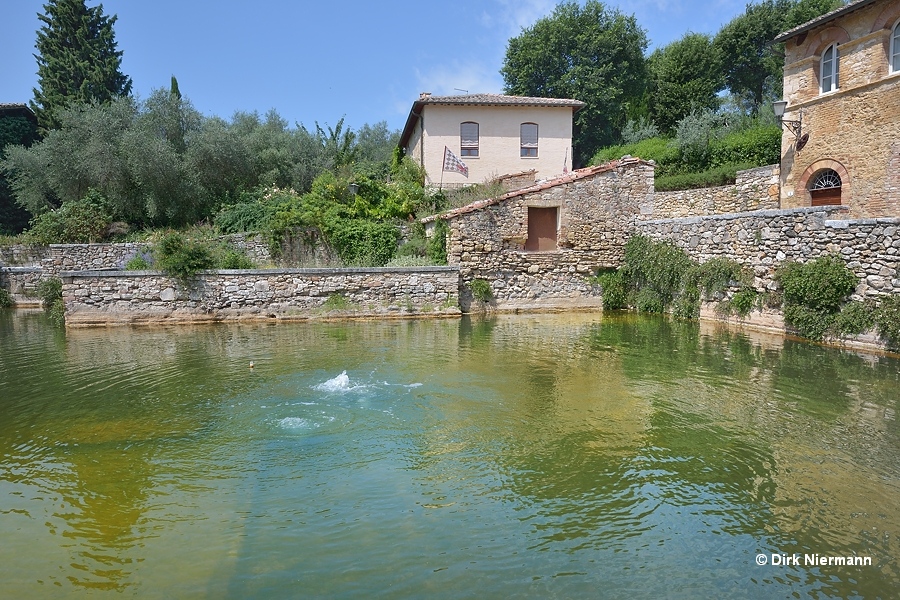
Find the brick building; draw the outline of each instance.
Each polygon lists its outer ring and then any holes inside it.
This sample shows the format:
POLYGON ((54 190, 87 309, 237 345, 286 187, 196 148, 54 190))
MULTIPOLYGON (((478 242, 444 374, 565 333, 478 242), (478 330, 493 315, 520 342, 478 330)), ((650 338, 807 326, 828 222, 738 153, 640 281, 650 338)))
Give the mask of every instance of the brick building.
POLYGON ((782 143, 781 179, 781 206, 787 208, 839 203, 850 208, 850 217, 900 216, 900 2, 896 0, 856 0, 836 10, 781 34, 774 42, 785 42, 784 99, 787 103, 784 119, 793 122, 794 127, 785 127, 782 143))

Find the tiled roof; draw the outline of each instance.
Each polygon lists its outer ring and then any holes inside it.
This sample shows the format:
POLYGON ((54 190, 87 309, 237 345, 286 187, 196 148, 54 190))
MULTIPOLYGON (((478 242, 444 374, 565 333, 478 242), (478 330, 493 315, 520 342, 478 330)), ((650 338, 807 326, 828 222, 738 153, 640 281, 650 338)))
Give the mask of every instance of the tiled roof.
POLYGON ((444 96, 434 96, 429 93, 422 93, 419 99, 414 102, 410 111, 399 142, 399 147, 404 148, 411 137, 416 124, 421 115, 424 106, 429 105, 508 106, 555 107, 569 107, 576 111, 583 107, 585 103, 578 100, 505 95, 497 94, 475 94, 444 96))
POLYGON ((518 96, 495 94, 477 94, 442 96, 435 96, 423 94, 418 102, 422 104, 480 105, 521 106, 563 106, 577 108, 583 107, 586 103, 573 99, 566 99, 518 96))
POLYGON ((639 158, 627 157, 604 164, 577 170, 553 179, 537 182, 533 185, 506 193, 497 197, 477 201, 465 206, 420 219, 421 224, 428 223, 439 219, 447 220, 463 214, 474 212, 519 196, 544 190, 576 181, 602 173, 613 171, 621 167, 628 167, 643 164, 652 164, 639 158))
POLYGON ((21 116, 33 121, 36 122, 36 116, 27 104, 21 103, 0 103, 0 114, 6 114, 12 116, 21 116))
POLYGON ((772 42, 784 42, 797 35, 815 28, 833 19, 868 5, 877 0, 855 0, 845 5, 778 35, 772 42))

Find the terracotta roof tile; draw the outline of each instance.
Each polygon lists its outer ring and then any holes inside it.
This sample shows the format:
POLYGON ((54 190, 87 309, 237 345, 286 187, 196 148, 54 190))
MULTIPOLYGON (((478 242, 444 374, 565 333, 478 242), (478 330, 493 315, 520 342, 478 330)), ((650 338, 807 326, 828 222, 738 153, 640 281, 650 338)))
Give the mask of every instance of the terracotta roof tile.
POLYGON ((613 171, 620 167, 635 166, 639 164, 652 164, 639 158, 627 157, 600 165, 576 170, 564 175, 552 179, 537 182, 533 185, 506 193, 497 197, 476 201, 465 206, 419 219, 422 224, 435 221, 439 219, 448 220, 463 214, 471 213, 522 195, 541 191, 576 181, 602 173, 613 171))
POLYGON ((877 0, 855 0, 845 5, 778 35, 773 41, 773 43, 784 42, 799 34, 812 29, 832 20, 837 17, 861 8, 876 1, 877 0))

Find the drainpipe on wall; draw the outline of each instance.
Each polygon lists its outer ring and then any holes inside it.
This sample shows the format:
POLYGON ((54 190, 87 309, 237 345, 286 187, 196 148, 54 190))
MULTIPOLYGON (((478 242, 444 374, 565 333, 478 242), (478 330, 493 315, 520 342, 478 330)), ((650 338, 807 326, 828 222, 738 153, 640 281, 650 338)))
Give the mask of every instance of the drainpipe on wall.
POLYGON ((424 134, 424 106, 423 109, 419 116, 420 138, 420 164, 424 172, 425 169, 424 158, 424 145, 425 141, 424 134))

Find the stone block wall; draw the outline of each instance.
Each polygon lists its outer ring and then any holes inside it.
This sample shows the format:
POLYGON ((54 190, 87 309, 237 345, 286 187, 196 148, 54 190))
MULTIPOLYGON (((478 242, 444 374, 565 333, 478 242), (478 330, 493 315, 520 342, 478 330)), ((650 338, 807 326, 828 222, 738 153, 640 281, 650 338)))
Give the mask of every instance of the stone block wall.
POLYGON ((39 265, 43 259, 49 255, 49 248, 42 246, 33 247, 35 246, 15 245, 11 246, 0 247, 0 267, 5 266, 13 266, 26 267, 39 265))
POLYGON ((900 293, 900 218, 857 219, 851 220, 841 218, 848 214, 847 208, 838 207, 809 207, 691 218, 646 221, 639 224, 641 233, 655 239, 668 241, 686 250, 691 257, 702 263, 717 256, 732 259, 751 269, 756 274, 755 287, 760 290, 777 288, 774 278, 776 269, 786 260, 802 262, 830 254, 840 255, 860 279, 856 294, 858 299, 900 293))
POLYGON ((640 207, 653 201, 653 165, 634 159, 594 168, 508 194, 498 199, 478 203, 444 214, 450 229, 448 244, 448 262, 460 269, 460 302, 463 310, 470 310, 473 300, 467 284, 476 278, 490 281, 496 308, 504 310, 552 309, 600 307, 600 289, 587 279, 599 269, 618 265, 621 261, 624 244, 633 234, 640 207), (529 207, 558 209, 557 249, 550 251, 525 251, 528 234, 528 211, 529 207))
POLYGON ((38 285, 43 277, 43 270, 39 267, 16 267, 0 267, 0 288, 8 291, 16 305, 20 307, 33 306, 39 306, 41 302, 37 292, 38 285))
POLYGON ((700 189, 660 192, 655 192, 651 210, 643 210, 641 217, 645 219, 674 218, 773 209, 779 208, 779 177, 780 169, 778 165, 771 165, 737 172, 735 185, 731 185, 700 189))
POLYGON ((130 259, 140 253, 149 251, 149 244, 143 243, 94 243, 92 244, 54 244, 49 246, 48 254, 40 263, 47 277, 58 277, 62 271, 75 270, 121 270, 130 259))
POLYGON ((459 314, 457 297, 459 276, 456 267, 420 267, 412 268, 323 269, 276 269, 245 271, 218 271, 205 273, 188 285, 157 272, 144 271, 128 272, 94 271, 62 273, 67 326, 173 323, 192 323, 237 320, 379 317, 398 317, 435 316, 459 314))

